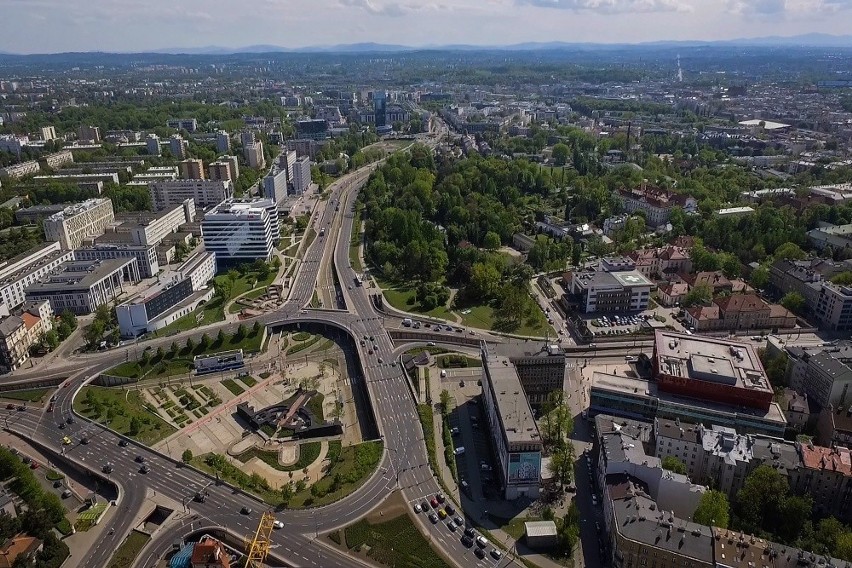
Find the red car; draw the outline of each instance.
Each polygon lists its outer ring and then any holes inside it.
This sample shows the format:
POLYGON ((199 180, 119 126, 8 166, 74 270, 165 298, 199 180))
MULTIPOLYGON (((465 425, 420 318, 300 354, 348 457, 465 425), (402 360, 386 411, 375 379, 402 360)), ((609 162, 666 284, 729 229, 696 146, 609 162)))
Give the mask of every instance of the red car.
POLYGON ((39 464, 37 462, 33 461, 32 461, 30 465, 30 468, 33 469, 37 469, 39 468, 39 464))
POLYGON ((430 504, 432 508, 436 508, 440 505, 439 504, 436 498, 433 497, 430 501, 430 504))

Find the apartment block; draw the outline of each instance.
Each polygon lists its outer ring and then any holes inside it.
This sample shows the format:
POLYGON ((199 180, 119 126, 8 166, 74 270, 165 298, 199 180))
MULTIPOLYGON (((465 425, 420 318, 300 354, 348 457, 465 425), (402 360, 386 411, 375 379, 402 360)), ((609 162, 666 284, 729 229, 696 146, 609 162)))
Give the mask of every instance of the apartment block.
POLYGON ((263 169, 266 165, 262 141, 257 141, 244 146, 244 157, 249 167, 257 169, 263 169))
POLYGON ((233 197, 233 185, 231 181, 215 180, 175 180, 169 181, 153 182, 149 184, 149 190, 153 206, 157 211, 165 208, 182 204, 188 199, 192 199, 196 207, 205 208, 215 205, 233 197))
POLYGON ((73 251, 73 259, 81 261, 99 261, 103 260, 135 258, 141 278, 150 278, 156 275, 160 271, 156 246, 152 245, 138 245, 126 243, 102 243, 96 242, 92 244, 81 246, 73 251))
POLYGON ((302 195, 310 186, 312 182, 311 173, 311 165, 309 157, 303 157, 298 159, 297 159, 293 165, 293 175, 292 179, 293 191, 295 195, 302 195))
POLYGON ((177 130, 185 130, 191 133, 196 131, 198 128, 198 124, 196 118, 185 118, 183 119, 172 119, 168 120, 166 126, 177 130))
POLYGON ((787 359, 787 376, 791 388, 806 395, 811 403, 815 404, 820 408, 825 408, 830 405, 834 408, 844 408, 852 404, 852 350, 847 346, 842 347, 828 346, 805 347, 789 346, 785 348, 787 359))
POLYGON ((111 199, 95 198, 66 208, 62 212, 56 213, 44 220, 43 225, 46 240, 58 241, 63 249, 70 250, 79 247, 83 239, 101 234, 106 227, 114 221, 114 214, 111 199))
POLYGON ((74 162, 73 155, 70 150, 60 150, 60 151, 49 154, 42 158, 50 169, 57 169, 63 166, 74 162))
POLYGON ((145 140, 147 154, 154 156, 161 156, 161 145, 159 136, 155 134, 148 134, 145 140))
POLYGON ((78 129, 78 139, 81 143, 98 144, 102 141, 100 129, 98 126, 82 125, 78 129))
POLYGON ((672 211, 676 207, 680 207, 686 212, 694 212, 697 208, 697 202, 694 198, 672 192, 663 188, 650 186, 644 182, 639 188, 623 189, 616 192, 616 196, 620 199, 626 212, 631 213, 641 210, 645 212, 647 227, 657 227, 668 222, 672 211))
POLYGON ((181 180, 182 179, 205 179, 205 172, 202 160, 200 159, 194 159, 190 158, 179 162, 178 167, 181 180))
POLYGON ((172 155, 175 159, 182 160, 187 159, 188 149, 188 142, 179 135, 172 135, 169 140, 169 148, 172 155))
POLYGON ((221 130, 216 133, 216 148, 219 153, 227 154, 230 150, 231 143, 230 136, 227 131, 221 130))
POLYGON ((498 349, 499 354, 506 356, 515 368, 527 399, 530 405, 537 407, 545 402, 549 394, 555 391, 562 392, 566 385, 566 369, 565 354, 560 346, 544 344, 533 346, 523 344, 512 346, 508 345, 502 346, 498 349))
POLYGON ((783 329, 795 327, 797 318, 794 314, 779 304, 768 304, 755 294, 733 294, 729 296, 715 298, 709 306, 698 306, 685 309, 685 320, 697 331, 712 331, 723 330, 734 331, 783 329))
POLYGON ((4 168, 0 168, 0 178, 6 177, 12 179, 20 179, 28 175, 36 174, 40 172, 40 166, 38 161, 32 160, 8 166, 4 168))
POLYGON ((218 161, 208 164, 208 179, 213 180, 230 181, 232 182, 236 180, 232 176, 230 163, 223 161, 218 161))
POLYGON ((264 197, 271 199, 277 204, 279 204, 286 199, 287 193, 287 171, 283 169, 279 169, 274 165, 272 171, 262 179, 262 188, 264 197))

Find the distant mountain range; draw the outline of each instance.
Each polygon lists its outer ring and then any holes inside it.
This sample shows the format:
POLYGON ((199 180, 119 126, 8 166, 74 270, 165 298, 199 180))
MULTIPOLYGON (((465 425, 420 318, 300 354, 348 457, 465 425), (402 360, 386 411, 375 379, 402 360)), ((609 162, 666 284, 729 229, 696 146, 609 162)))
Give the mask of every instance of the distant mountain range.
POLYGON ((239 53, 340 53, 401 52, 430 50, 453 51, 519 51, 620 48, 631 47, 687 47, 708 46, 811 47, 852 47, 852 35, 835 35, 819 33, 811 33, 793 36, 774 36, 712 41, 663 41, 613 44, 586 42, 528 42, 506 45, 479 45, 461 44, 410 46, 369 42, 326 46, 310 46, 298 48, 290 48, 272 45, 255 45, 237 48, 214 46, 194 48, 171 48, 155 50, 152 53, 173 54, 204 54, 221 55, 239 53))
MULTIPOLYGON (((835 35, 819 33, 811 33, 793 36, 774 36, 711 41, 661 41, 634 43, 552 42, 529 42, 506 45, 477 45, 463 44, 408 46, 396 44, 385 44, 372 42, 291 48, 267 44, 260 44, 234 48, 230 47, 214 46, 157 49, 139 53, 201 55, 219 55, 261 53, 397 53, 419 51, 517 51, 599 50, 632 48, 727 47, 829 47, 852 48, 852 35, 835 35)), ((0 55, 13 56, 18 54, 0 51, 0 55)))

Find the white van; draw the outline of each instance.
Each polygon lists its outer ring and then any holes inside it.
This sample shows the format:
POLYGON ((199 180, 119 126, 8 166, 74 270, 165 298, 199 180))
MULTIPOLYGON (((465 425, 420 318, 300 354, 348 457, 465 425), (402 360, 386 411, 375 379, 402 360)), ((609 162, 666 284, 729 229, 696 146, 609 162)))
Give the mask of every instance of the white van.
POLYGON ((465 448, 462 446, 458 446, 460 447, 455 448, 454 452, 456 456, 463 455, 465 452, 465 448))
POLYGON ((446 370, 441 370, 440 375, 441 378, 446 378, 447 376, 446 370))

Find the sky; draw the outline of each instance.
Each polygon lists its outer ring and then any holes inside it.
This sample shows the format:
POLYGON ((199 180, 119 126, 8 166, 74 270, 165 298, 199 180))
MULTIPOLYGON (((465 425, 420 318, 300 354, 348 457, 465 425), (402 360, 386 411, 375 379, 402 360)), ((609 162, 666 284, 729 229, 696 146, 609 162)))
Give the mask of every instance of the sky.
POLYGON ((716 40, 810 33, 846 34, 852 30, 852 0, 241 0, 0 0, 0 51, 15 53, 49 53, 69 51, 100 51, 123 52, 203 46, 241 47, 261 44, 295 47, 371 42, 417 46, 456 44, 499 45, 535 41, 630 43, 665 40, 716 40))

